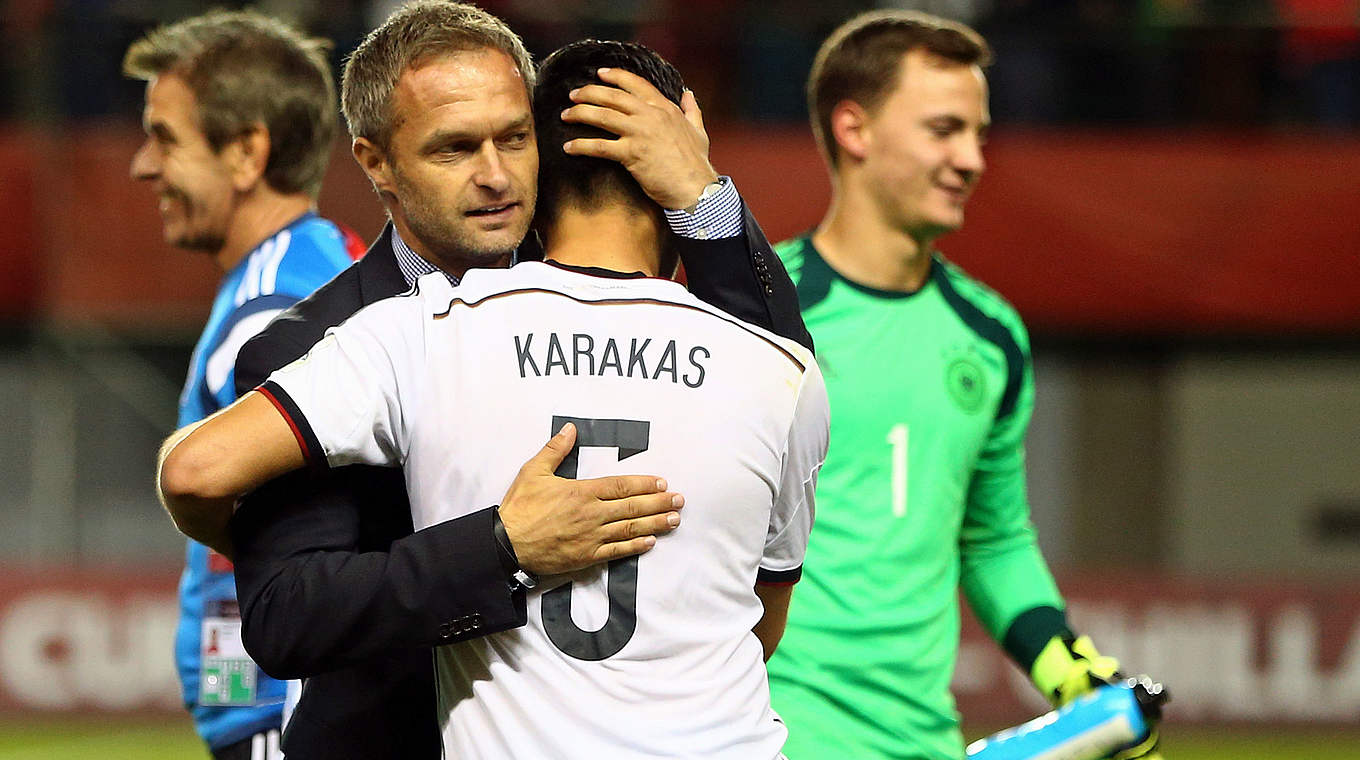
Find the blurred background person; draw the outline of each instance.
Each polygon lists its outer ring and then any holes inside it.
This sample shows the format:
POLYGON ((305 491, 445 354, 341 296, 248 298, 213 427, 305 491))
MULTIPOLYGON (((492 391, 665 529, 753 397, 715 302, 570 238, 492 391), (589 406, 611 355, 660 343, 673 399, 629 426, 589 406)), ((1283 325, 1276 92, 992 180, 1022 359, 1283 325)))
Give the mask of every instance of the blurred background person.
POLYGON ((1287 24, 1282 46, 1286 78, 1300 89, 1300 105, 1323 126, 1336 130, 1352 129, 1360 125, 1360 48, 1360 0, 1276 0, 1278 17, 1287 24))
MULTIPOLYGON (((132 160, 131 176, 149 185, 158 200, 167 245, 209 255, 223 274, 206 326, 196 346, 180 401, 179 425, 196 422, 235 400, 234 368, 238 349, 279 313, 347 267, 361 250, 359 242, 335 224, 316 215, 315 206, 336 130, 336 92, 325 54, 330 43, 302 35, 282 22, 251 12, 214 12, 156 29, 130 47, 123 61, 126 75, 147 81, 143 122, 147 138, 132 160)), ((190 540, 180 588, 181 615, 174 649, 185 701, 201 737, 218 760, 278 758, 285 685, 264 674, 244 650, 233 569, 227 557, 190 540)))

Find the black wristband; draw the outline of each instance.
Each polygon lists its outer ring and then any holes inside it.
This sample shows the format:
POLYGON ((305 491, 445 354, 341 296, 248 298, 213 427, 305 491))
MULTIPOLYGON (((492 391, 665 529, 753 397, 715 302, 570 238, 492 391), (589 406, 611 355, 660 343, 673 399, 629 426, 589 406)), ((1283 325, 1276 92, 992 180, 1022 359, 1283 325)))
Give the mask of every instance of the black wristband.
POLYGON ((1041 651, 1054 636, 1062 636, 1069 642, 1075 638, 1068 624, 1064 611, 1051 606, 1043 605, 1027 610, 1016 617, 1006 631, 1001 642, 1003 648, 1028 675, 1041 651))
POLYGON ((535 587, 538 583, 538 578, 520 566, 518 559, 499 513, 499 505, 493 506, 492 526, 500 560, 509 580, 511 591, 526 590, 535 587))

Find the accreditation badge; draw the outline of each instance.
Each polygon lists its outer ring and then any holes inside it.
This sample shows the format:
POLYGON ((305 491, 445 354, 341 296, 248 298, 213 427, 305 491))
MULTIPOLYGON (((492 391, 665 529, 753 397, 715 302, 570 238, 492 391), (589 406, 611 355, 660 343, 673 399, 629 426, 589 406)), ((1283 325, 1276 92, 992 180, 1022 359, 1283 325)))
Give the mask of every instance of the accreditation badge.
POLYGON ((258 667, 247 654, 241 636, 241 622, 238 603, 233 599, 207 602, 202 627, 199 705, 207 706, 247 706, 255 704, 258 684, 258 667))

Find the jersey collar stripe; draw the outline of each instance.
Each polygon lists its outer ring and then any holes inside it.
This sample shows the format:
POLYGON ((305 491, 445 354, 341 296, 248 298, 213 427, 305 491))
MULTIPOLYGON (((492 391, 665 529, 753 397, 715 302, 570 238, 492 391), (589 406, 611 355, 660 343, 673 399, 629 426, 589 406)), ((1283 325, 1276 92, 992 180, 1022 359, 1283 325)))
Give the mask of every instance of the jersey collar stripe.
POLYGON ((464 299, 460 296, 451 299, 445 311, 432 315, 435 320, 447 318, 455 306, 474 308, 493 300, 508 296, 536 293, 558 296, 589 306, 614 306, 642 304, 647 303, 684 309, 707 315, 733 325, 764 341, 778 351, 797 367, 800 373, 806 371, 806 366, 788 350, 776 342, 746 326, 738 320, 723 317, 701 308, 695 306, 657 299, 645 298, 588 300, 554 290, 542 288, 524 288, 499 292, 470 301, 464 299))

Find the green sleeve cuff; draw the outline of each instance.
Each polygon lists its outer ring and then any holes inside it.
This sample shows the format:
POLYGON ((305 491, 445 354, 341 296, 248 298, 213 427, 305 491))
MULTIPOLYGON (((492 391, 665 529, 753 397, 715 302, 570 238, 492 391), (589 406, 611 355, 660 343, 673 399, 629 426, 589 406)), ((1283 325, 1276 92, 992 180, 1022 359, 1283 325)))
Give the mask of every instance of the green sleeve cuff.
POLYGON ((1069 637, 1073 636, 1063 610, 1047 605, 1032 608, 1018 615, 1009 626, 1001 642, 1004 649, 1027 675, 1031 672, 1034 663, 1043 649, 1054 636, 1069 637))

